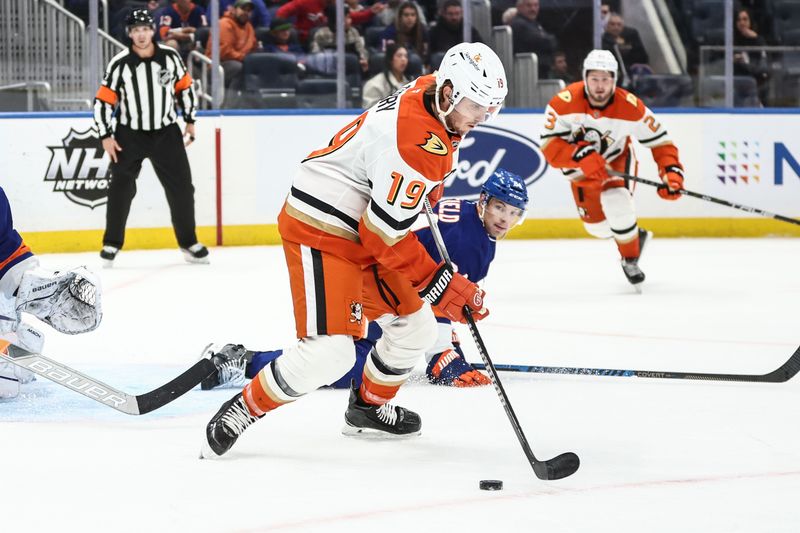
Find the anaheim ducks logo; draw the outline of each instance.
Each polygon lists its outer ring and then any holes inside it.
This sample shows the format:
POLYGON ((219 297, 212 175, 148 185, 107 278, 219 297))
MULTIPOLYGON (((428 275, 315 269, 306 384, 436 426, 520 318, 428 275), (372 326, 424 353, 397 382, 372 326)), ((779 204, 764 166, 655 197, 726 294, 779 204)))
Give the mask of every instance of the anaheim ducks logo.
POLYGON ((446 144, 435 133, 429 132, 424 144, 417 145, 424 150, 430 153, 437 155, 443 156, 448 154, 448 149, 446 144))

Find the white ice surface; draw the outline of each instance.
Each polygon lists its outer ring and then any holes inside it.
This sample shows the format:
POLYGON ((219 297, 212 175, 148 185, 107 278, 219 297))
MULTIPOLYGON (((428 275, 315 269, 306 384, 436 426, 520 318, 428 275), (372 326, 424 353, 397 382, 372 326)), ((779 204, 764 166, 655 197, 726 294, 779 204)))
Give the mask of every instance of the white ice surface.
MULTIPOLYGON (((197 458, 206 421, 235 391, 193 391, 162 409, 141 417, 126 416, 42 379, 26 387, 20 399, 0 403, 0 531, 187 531, 191 532, 332 531, 733 532, 800 531, 800 377, 785 384, 750 384, 504 373, 501 377, 532 448, 540 459, 575 450, 583 462, 575 476, 556 482, 539 481, 533 474, 492 387, 459 391, 412 381, 400 391, 397 402, 421 413, 423 436, 399 442, 354 440, 340 435, 347 391, 322 390, 268 415, 246 432, 229 454, 217 462, 197 458), (480 479, 503 479, 506 489, 496 493, 477 490, 480 479)), ((492 316, 478 324, 494 362, 651 370, 764 373, 781 365, 800 345, 798 240, 672 240, 655 238, 641 261, 648 278, 640 296, 626 283, 611 243, 593 240, 501 242, 487 285, 492 316)), ((138 394, 164 383, 191 364, 207 341, 240 342, 252 348, 273 349, 294 341, 293 319, 282 250, 278 247, 212 248, 211 266, 186 265, 176 250, 121 252, 113 270, 102 270, 96 253, 41 256, 43 264, 53 269, 85 264, 99 273, 104 286, 105 319, 98 331, 70 338, 47 329, 46 354, 124 390, 138 394)), ((472 361, 480 359, 465 328, 460 333, 472 361)))

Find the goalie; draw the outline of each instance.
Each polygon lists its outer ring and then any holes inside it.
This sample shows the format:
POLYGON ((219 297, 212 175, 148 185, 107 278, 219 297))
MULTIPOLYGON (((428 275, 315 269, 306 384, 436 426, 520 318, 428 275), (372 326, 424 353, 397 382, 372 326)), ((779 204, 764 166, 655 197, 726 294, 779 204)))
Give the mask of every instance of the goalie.
MULTIPOLYGON (((91 331, 99 325, 102 317, 100 287, 93 274, 81 267, 64 272, 51 272, 39 267, 39 262, 14 227, 8 198, 0 186, 0 339, 7 342, 0 345, 4 351, 7 343, 13 343, 32 352, 40 353, 44 342, 43 334, 23 321, 22 313, 29 313, 62 333, 75 334, 91 331)), ((0 360, 0 398, 15 398, 19 393, 20 385, 31 381, 35 378, 31 372, 11 363, 0 360)))

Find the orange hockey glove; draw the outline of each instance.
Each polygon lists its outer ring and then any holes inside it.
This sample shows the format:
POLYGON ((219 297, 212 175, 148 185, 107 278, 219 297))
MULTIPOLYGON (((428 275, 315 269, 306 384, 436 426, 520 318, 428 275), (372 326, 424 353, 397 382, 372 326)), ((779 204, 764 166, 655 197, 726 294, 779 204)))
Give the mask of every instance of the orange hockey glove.
POLYGON ((577 162, 579 167, 584 175, 588 180, 596 181, 598 185, 602 184, 605 180, 610 179, 606 167, 606 161, 597 151, 593 145, 583 142, 579 142, 575 151, 573 154, 572 159, 577 162))
POLYGON ((482 386, 491 384, 490 378, 477 370, 465 360, 459 349, 457 347, 456 350, 448 349, 441 353, 434 356, 429 363, 426 372, 429 381, 434 384, 463 388, 468 387, 482 386))
POLYGON ((682 168, 676 165, 672 165, 665 168, 665 172, 662 179, 665 183, 657 188, 657 194, 663 199, 672 201, 680 198, 681 194, 677 191, 683 188, 684 178, 682 168))
POLYGON ((459 273, 453 271, 446 263, 442 262, 430 276, 415 288, 421 298, 429 303, 451 320, 466 323, 466 319, 463 312, 463 306, 468 306, 473 312, 472 316, 476 321, 485 318, 490 313, 483 306, 484 291, 459 273))

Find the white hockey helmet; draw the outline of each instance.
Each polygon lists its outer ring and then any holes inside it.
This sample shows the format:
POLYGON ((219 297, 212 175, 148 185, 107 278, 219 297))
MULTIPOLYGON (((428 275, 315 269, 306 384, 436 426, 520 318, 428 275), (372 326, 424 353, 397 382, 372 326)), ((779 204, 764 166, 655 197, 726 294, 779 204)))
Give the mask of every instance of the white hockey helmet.
POLYGON ((607 50, 595 49, 590 52, 586 57, 583 63, 582 76, 585 84, 587 80, 587 75, 589 71, 597 70, 610 72, 614 78, 615 85, 616 85, 618 69, 618 63, 612 52, 607 50))
POLYGON ((471 116, 480 115, 480 123, 495 117, 502 106, 508 91, 505 72, 501 61, 494 51, 483 43, 460 43, 447 51, 436 74, 436 92, 435 105, 443 124, 445 117, 457 107, 460 113, 471 116), (446 112, 441 110, 439 101, 441 89, 448 80, 453 84, 453 91, 450 101, 451 105, 446 112), (469 99, 469 108, 466 102, 459 106, 465 98, 469 99))

